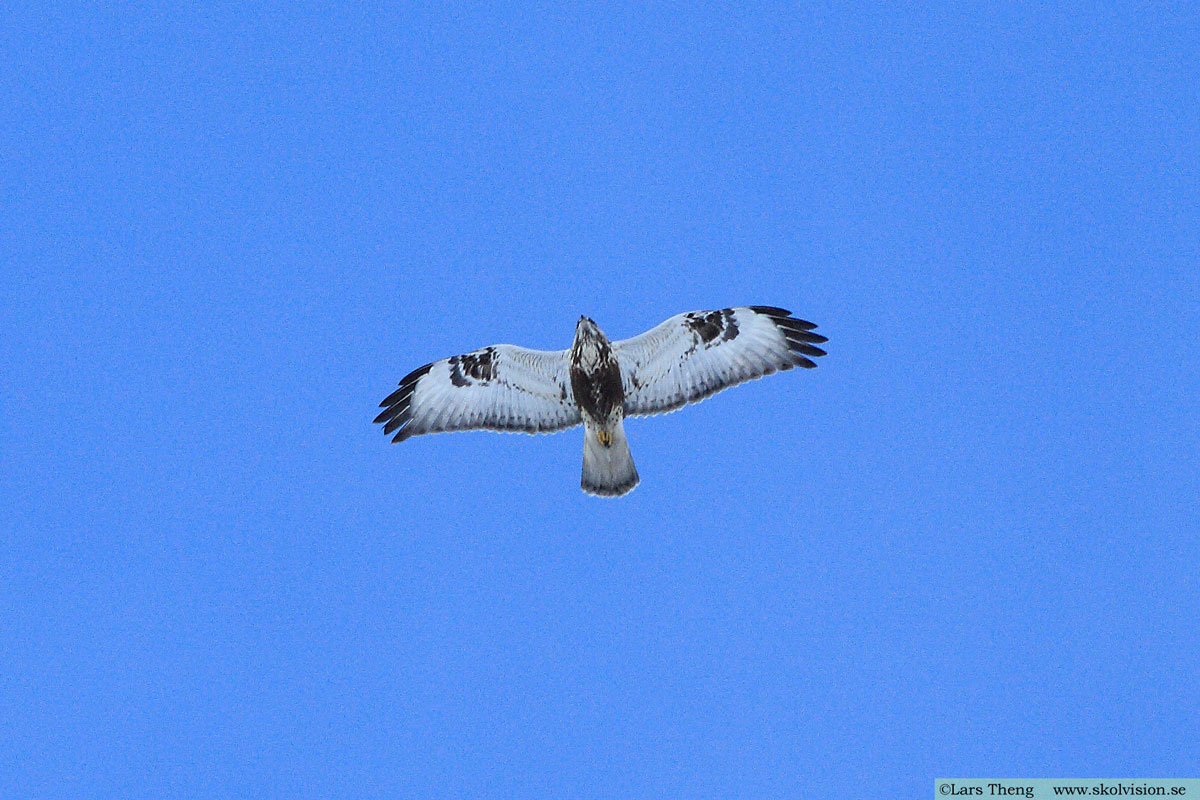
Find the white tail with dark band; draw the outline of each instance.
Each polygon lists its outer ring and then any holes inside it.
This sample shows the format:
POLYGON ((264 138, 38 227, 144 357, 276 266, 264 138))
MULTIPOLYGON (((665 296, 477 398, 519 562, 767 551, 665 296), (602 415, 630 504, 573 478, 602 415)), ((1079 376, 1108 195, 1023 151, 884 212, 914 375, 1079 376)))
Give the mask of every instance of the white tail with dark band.
POLYGON ((639 480, 621 421, 616 426, 605 431, 590 425, 586 425, 581 485, 583 491, 594 495, 614 497, 626 494, 638 484, 639 480), (604 434, 611 434, 611 439, 607 447, 601 440, 608 437, 604 434))

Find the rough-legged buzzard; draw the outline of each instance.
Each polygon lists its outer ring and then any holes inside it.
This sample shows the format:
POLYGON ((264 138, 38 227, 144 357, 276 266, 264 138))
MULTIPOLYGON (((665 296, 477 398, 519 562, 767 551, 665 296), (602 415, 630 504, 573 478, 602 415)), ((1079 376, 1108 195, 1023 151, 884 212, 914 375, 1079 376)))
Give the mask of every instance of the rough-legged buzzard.
POLYGON ((617 497, 631 491, 639 481, 623 428, 623 418, 669 412, 728 387, 796 366, 813 368, 827 338, 813 332, 815 324, 792 317, 789 311, 776 307, 752 306, 679 314, 637 337, 611 343, 591 319, 580 317, 571 349, 562 351, 539 351, 508 345, 497 345, 424 365, 405 376, 397 389, 380 404, 385 410, 374 419, 396 443, 420 434, 473 429, 534 433, 553 432, 583 423, 585 436, 581 486, 586 493, 617 497))

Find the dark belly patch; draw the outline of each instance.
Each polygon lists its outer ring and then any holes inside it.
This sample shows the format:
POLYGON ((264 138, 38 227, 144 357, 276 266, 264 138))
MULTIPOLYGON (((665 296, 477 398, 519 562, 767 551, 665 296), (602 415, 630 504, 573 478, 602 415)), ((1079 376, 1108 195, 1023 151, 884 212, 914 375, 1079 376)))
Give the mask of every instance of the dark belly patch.
POLYGON ((624 394, 619 367, 615 360, 605 359, 596 370, 590 372, 573 365, 570 371, 572 389, 576 402, 584 414, 596 420, 605 420, 611 417, 616 410, 623 408, 624 394))

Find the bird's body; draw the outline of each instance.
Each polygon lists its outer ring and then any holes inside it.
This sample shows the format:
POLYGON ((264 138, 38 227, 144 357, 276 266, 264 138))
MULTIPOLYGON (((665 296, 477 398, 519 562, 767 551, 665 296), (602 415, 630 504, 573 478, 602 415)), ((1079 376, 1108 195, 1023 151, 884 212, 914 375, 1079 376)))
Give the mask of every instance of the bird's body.
POLYGON ((816 367, 811 358, 826 354, 815 345, 828 341, 808 322, 791 317, 788 311, 776 307, 754 306, 679 314, 638 337, 611 343, 591 319, 580 317, 571 349, 556 352, 531 350, 510 345, 497 345, 428 364, 410 373, 381 405, 385 409, 375 420, 396 443, 418 434, 470 429, 550 433, 583 423, 585 430, 582 488, 591 495, 622 496, 639 483, 622 424, 625 417, 669 412, 730 386, 797 366, 816 367))
POLYGON ((573 394, 585 427, 585 444, 581 485, 585 492, 606 496, 619 496, 631 490, 639 481, 624 432, 624 392, 620 367, 609 341, 593 321, 582 316, 577 326, 575 340, 570 351, 570 377, 573 394))

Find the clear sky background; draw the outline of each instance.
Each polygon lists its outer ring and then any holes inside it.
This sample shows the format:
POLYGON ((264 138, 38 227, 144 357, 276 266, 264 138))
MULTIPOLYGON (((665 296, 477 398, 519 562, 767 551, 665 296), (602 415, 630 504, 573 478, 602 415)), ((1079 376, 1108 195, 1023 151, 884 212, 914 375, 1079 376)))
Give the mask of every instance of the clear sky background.
POLYGON ((925 797, 939 776, 1179 777, 1199 775, 1200 351, 1200 15, 1191 3, 824 4, 729 6, 683 3, 565 4, 29 4, 0 18, 0 796, 7 798, 335 797, 818 798, 876 789, 888 797, 925 797), (391 444, 370 421, 401 376, 425 362, 492 343, 565 349, 580 313, 622 339, 679 312, 740 304, 777 304, 819 324, 830 340, 822 365, 742 386, 674 414, 626 425, 643 484, 616 502, 580 493, 581 432, 536 437, 467 432, 391 444))

